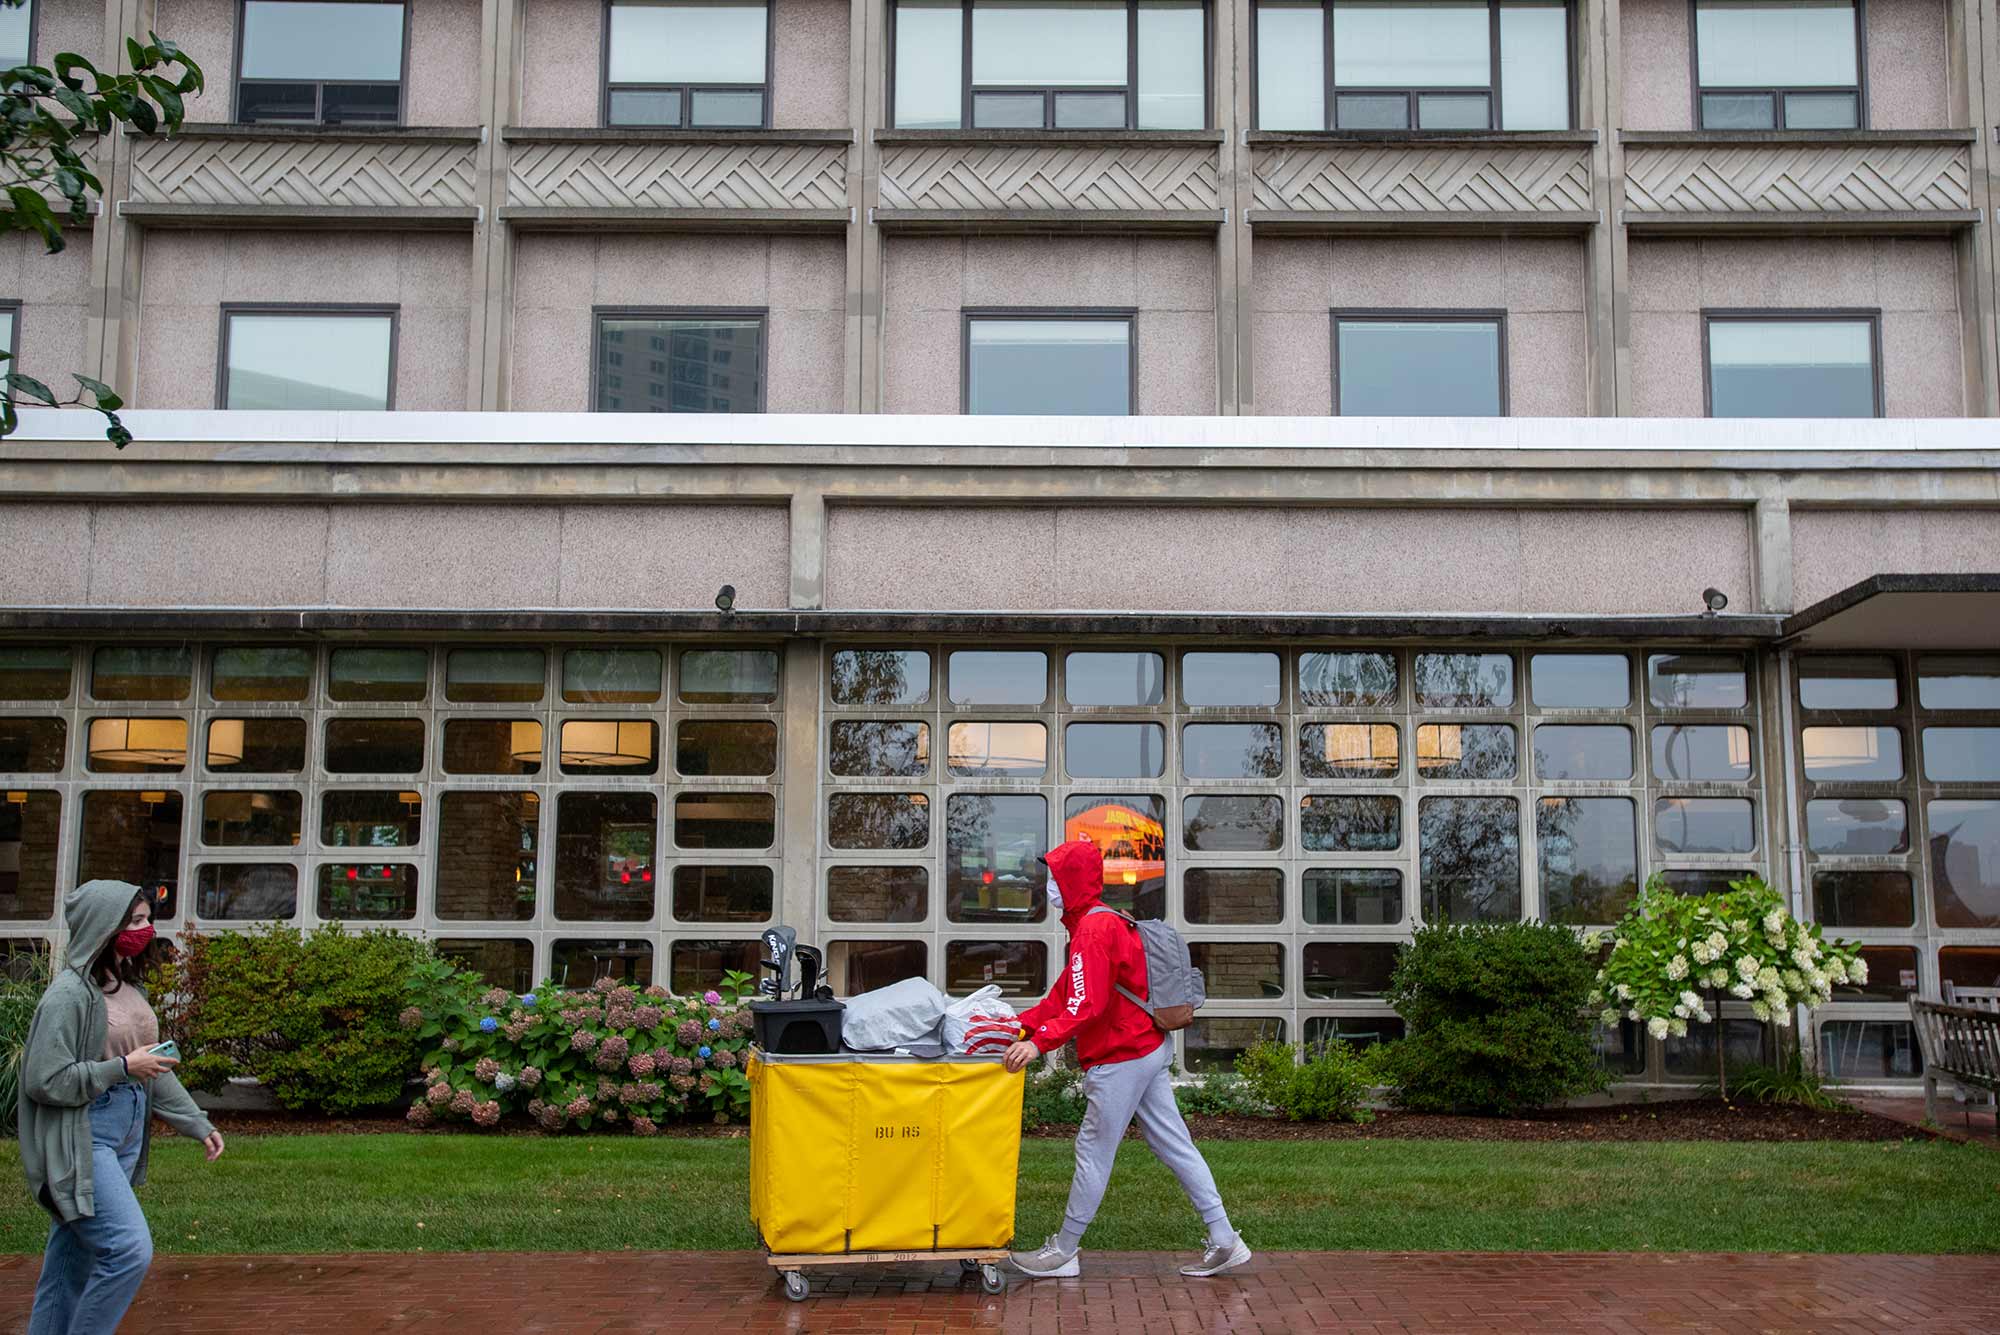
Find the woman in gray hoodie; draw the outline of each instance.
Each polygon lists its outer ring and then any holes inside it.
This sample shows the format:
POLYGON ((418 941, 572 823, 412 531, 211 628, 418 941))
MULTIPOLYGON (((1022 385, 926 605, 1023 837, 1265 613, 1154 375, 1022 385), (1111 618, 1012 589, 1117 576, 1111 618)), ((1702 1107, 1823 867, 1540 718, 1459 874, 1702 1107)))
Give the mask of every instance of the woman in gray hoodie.
POLYGON ((102 1335, 115 1330, 136 1295, 152 1259, 152 1237, 133 1190, 145 1181, 152 1115, 159 1116, 182 1135, 202 1141, 211 1162, 223 1152, 223 1140, 170 1071, 177 1061, 150 1050, 158 1043, 158 1023, 139 981, 139 959, 153 940, 150 902, 133 884, 97 879, 77 887, 64 898, 69 936, 64 966, 38 1003, 22 1058, 18 1102, 19 1148, 30 1191, 53 1217, 28 1335, 102 1335))

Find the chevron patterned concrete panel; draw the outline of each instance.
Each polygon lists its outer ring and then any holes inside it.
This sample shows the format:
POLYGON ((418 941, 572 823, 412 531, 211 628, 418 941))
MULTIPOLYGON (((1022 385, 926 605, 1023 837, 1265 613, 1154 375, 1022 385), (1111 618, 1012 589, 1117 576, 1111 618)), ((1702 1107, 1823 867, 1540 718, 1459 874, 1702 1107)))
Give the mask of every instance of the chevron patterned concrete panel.
POLYGON ((884 207, 917 210, 1214 210, 1221 207, 1216 148, 1208 144, 1147 147, 1124 145, 992 145, 950 143, 934 145, 899 145, 884 150, 881 165, 881 196, 884 207))
POLYGON ((476 204, 476 144, 460 142, 229 139, 188 136, 137 140, 130 193, 135 202, 219 206, 472 207, 476 204))
POLYGON ((561 142, 531 141, 512 145, 507 202, 512 207, 609 208, 843 209, 847 207, 846 145, 835 143, 794 144, 561 142))
POLYGON ((1577 144, 1538 148, 1461 146, 1327 147, 1277 147, 1254 149, 1254 206, 1260 210, 1403 213, 1564 212, 1592 209, 1588 149, 1577 144))
POLYGON ((1957 210, 1971 208, 1969 150, 1961 144, 1827 146, 1787 144, 1762 144, 1749 146, 1689 145, 1630 146, 1627 155, 1626 208, 1643 213, 1827 212, 1957 210))

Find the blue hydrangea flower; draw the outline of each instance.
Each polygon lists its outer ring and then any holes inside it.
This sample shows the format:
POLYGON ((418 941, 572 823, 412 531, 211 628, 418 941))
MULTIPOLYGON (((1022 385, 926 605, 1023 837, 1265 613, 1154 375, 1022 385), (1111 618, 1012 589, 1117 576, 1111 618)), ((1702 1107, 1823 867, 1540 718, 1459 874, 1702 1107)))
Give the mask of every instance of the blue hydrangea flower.
POLYGON ((704 1045, 697 1049, 699 1057, 706 1059, 712 1055, 712 1050, 708 1045, 704 1045))
POLYGON ((719 1031, 722 1026, 720 1020, 712 1017, 707 1023, 707 1026, 710 1031, 719 1031))
POLYGON ((499 1027, 499 1021, 494 1017, 488 1016, 482 1018, 479 1023, 479 1027, 483 1033, 494 1033, 499 1027))
POLYGON ((537 997, 535 993, 530 992, 522 995, 520 999, 523 1006, 533 1007, 537 1001, 537 997))

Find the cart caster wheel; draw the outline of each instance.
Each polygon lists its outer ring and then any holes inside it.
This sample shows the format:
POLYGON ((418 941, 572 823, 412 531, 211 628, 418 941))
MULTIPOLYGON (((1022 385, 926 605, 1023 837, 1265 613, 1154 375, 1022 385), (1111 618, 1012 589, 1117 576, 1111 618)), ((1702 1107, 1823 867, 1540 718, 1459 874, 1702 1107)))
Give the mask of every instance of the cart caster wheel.
POLYGON ((804 1275, 798 1271, 787 1271, 783 1275, 785 1296, 792 1302, 803 1302, 809 1296, 809 1285, 804 1275))
POLYGON ((962 1258, 960 1262, 962 1273, 969 1274, 978 1272, 985 1268, 980 1261, 968 1258, 962 1258))
POLYGON ((979 1266, 981 1291, 990 1295, 996 1295, 1004 1291, 1005 1283, 997 1265, 987 1264, 979 1266))

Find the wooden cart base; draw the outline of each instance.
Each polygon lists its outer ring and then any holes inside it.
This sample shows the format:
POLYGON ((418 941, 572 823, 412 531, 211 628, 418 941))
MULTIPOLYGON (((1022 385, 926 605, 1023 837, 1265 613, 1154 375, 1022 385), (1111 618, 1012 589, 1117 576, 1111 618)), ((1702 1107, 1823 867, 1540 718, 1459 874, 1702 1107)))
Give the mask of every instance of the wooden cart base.
POLYGON ((805 1271, 816 1267, 858 1264, 887 1264, 918 1261, 958 1261, 963 1272, 979 1272, 982 1292, 997 1295, 1005 1286, 997 1264, 1009 1256, 1008 1248, 1002 1248, 950 1249, 926 1251, 875 1251, 832 1254, 767 1254, 767 1262, 782 1275, 787 1299, 801 1302, 810 1294, 805 1271))

